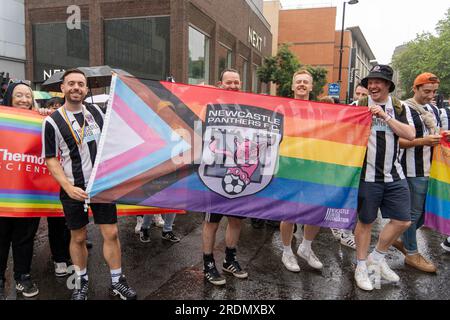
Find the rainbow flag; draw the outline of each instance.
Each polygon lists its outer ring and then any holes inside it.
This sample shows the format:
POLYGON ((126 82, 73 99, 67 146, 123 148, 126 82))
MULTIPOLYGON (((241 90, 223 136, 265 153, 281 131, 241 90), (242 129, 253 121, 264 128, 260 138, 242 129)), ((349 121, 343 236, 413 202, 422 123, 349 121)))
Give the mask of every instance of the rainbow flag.
MULTIPOLYGON (((59 186, 50 174, 45 163, 45 159, 41 157, 41 126, 44 118, 34 111, 29 111, 0 106, 0 217, 40 217, 63 216, 62 209, 59 199, 59 186)), ((182 213, 183 211, 172 209, 166 209, 121 205, 118 208, 120 215, 136 215, 158 213, 182 213)))
POLYGON ((441 144, 434 148, 433 158, 431 170, 426 201, 425 216, 425 226, 429 227, 442 233, 443 234, 450 235, 450 145, 445 136, 441 139, 441 144))
POLYGON ((93 202, 113 202, 171 208, 293 222, 340 228, 350 228, 355 222, 359 181, 369 135, 372 117, 367 108, 357 108, 221 90, 207 87, 141 80, 124 76, 113 76, 111 95, 95 166, 87 189, 93 202))

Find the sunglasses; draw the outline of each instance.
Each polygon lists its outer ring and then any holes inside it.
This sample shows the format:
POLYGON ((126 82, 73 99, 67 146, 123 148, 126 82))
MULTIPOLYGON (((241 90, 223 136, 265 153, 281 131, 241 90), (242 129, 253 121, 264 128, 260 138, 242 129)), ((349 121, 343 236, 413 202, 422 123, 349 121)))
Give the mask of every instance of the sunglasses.
POLYGON ((429 81, 433 83, 438 83, 440 82, 438 78, 439 77, 433 76, 432 76, 428 78, 428 82, 429 81))

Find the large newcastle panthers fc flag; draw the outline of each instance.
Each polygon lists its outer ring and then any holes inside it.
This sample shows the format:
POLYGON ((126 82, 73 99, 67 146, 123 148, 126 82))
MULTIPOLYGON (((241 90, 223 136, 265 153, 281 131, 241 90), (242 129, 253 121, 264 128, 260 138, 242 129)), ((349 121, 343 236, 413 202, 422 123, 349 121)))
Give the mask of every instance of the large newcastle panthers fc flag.
POLYGON ((441 140, 441 144, 434 148, 433 159, 430 176, 426 201, 425 218, 425 225, 442 233, 450 236, 450 145, 445 136, 441 140))
POLYGON ((349 228, 354 222, 361 169, 364 160, 372 117, 367 108, 356 108, 222 90, 203 86, 193 86, 164 82, 146 81, 124 76, 113 76, 109 105, 95 166, 88 188, 92 202, 113 202, 154 206, 294 222, 340 228, 349 228))
MULTIPOLYGON (((43 217, 62 216, 62 207, 59 200, 59 186, 46 167, 45 160, 42 156, 41 130, 43 118, 35 111, 22 110, 3 106, 0 109, 0 217, 43 217)), ((119 215, 134 215, 172 212, 180 214, 180 210, 154 208, 124 205, 120 205, 118 209, 119 215)))

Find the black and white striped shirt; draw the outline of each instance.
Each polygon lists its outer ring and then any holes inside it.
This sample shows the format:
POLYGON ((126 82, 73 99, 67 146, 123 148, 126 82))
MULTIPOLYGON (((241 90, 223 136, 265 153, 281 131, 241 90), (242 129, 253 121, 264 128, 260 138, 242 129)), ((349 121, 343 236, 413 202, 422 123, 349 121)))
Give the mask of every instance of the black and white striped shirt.
MULTIPOLYGON (((371 133, 369 139, 368 147, 361 175, 361 179, 367 182, 392 182, 401 180, 405 178, 400 162, 400 157, 399 137, 395 134, 387 123, 382 119, 374 117, 372 124, 371 133)), ((410 108, 402 105, 402 111, 400 115, 395 112, 392 103, 391 96, 386 106, 381 106, 388 115, 405 124, 414 125, 410 108)), ((376 105, 369 96, 369 105, 376 105)))
POLYGON ((85 131, 83 141, 81 145, 77 144, 70 127, 66 120, 63 108, 60 108, 51 115, 47 117, 43 123, 42 138, 43 152, 43 157, 50 158, 59 156, 61 160, 64 172, 69 181, 76 186, 84 188, 87 184, 91 174, 97 152, 97 146, 99 141, 104 118, 104 111, 95 105, 83 106, 83 110, 76 113, 66 111, 67 118, 72 125, 72 128, 81 133, 81 128, 85 121, 85 131))
POLYGON ((450 108, 443 108, 438 110, 440 110, 441 129, 445 131, 446 131, 450 130, 450 108))
MULTIPOLYGON (((407 150, 402 149, 401 160, 402 167, 406 176, 409 178, 420 177, 429 177, 430 173, 432 156, 432 148, 428 146, 418 146, 406 149, 407 150)), ((428 130, 418 112, 412 109, 411 110, 413 117, 414 125, 416 129, 416 138, 422 138, 430 134, 429 130, 428 130)), ((434 115, 435 124, 439 129, 441 123, 439 115, 439 110, 437 107, 430 105, 425 105, 423 108, 434 115)), ((408 105, 406 101, 406 105, 408 105)))

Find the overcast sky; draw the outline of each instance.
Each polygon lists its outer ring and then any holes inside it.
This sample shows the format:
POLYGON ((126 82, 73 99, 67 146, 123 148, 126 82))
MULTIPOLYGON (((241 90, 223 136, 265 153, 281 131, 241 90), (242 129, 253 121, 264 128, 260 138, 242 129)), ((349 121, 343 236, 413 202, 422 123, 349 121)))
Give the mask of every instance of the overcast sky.
MULTIPOLYGON (((359 3, 354 5, 346 5, 345 27, 359 26, 361 29, 378 62, 385 64, 390 63, 395 47, 414 39, 418 33, 425 31, 435 33, 435 27, 438 21, 444 18, 446 12, 450 5, 450 1, 445 0, 359 0, 359 3)), ((343 0, 281 0, 284 9, 300 7, 320 7, 333 6, 337 7, 336 29, 340 31, 342 24, 342 14, 343 0)), ((301 26, 303 22, 299 22, 299 29, 301 26)))

